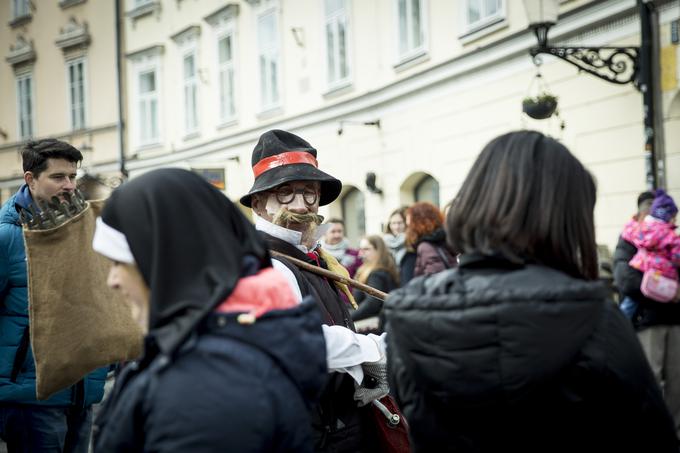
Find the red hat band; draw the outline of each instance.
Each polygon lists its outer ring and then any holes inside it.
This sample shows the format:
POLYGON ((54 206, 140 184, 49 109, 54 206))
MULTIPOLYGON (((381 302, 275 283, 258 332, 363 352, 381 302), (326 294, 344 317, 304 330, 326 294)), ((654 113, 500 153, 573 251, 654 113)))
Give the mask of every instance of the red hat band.
POLYGON ((308 152, 302 151, 289 151, 265 158, 259 161, 253 168, 254 177, 257 178, 262 174, 274 168, 287 165, 296 164, 310 164, 317 168, 318 168, 318 163, 316 158, 308 152))

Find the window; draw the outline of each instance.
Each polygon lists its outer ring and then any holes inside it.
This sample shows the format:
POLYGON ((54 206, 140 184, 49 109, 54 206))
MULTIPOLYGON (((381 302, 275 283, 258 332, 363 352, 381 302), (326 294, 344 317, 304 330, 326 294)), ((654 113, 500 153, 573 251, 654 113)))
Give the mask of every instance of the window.
POLYGON ((325 29, 326 35, 327 57, 327 73, 329 86, 337 85, 347 80, 349 76, 348 49, 347 48, 347 15, 346 0, 325 0, 326 22, 325 29))
POLYGON ((365 216, 364 197, 364 193, 353 187, 341 198, 342 214, 345 224, 345 236, 354 244, 358 244, 359 240, 365 235, 365 216))
POLYGON ((30 15, 29 0, 13 0, 12 4, 13 6, 13 17, 14 19, 30 15))
POLYGON ((196 132, 198 128, 198 88, 196 62, 196 53, 192 51, 184 55, 183 62, 184 94, 184 120, 185 134, 190 134, 196 132))
POLYGON ((138 73, 138 91, 139 95, 138 104, 138 111, 139 119, 138 123, 139 129, 139 141, 140 145, 145 145, 157 143, 160 137, 159 125, 157 75, 157 71, 154 69, 138 73))
POLYGON ((271 10, 258 17, 259 71, 260 77, 261 106, 263 111, 278 107, 280 97, 279 90, 279 59, 278 36, 278 27, 276 15, 276 10, 271 10))
POLYGON ((504 17, 503 0, 466 0, 466 6, 465 17, 467 22, 467 26, 469 30, 483 27, 496 22, 504 17))
POLYGON ((424 48, 424 32, 423 19, 424 15, 423 8, 423 0, 397 0, 398 4, 398 51, 400 59, 408 58, 414 54, 422 52, 424 48))
POLYGON ((427 175, 414 187, 414 197, 416 202, 421 201, 426 201, 431 203, 435 205, 435 206, 439 206, 439 184, 437 180, 431 176, 427 175))
POLYGON ((67 62, 68 80, 68 85, 70 112, 71 130, 77 130, 85 128, 86 124, 85 79, 84 59, 79 59, 67 62))
POLYGON ((33 97, 33 87, 32 74, 27 74, 17 78, 17 100, 18 122, 18 135, 20 140, 25 140, 29 139, 33 136, 34 130, 33 112, 34 108, 33 97))
POLYGON ((219 94, 220 122, 225 123, 234 117, 235 113, 235 106, 234 67, 233 54, 234 50, 233 46, 234 36, 233 31, 229 30, 218 38, 218 62, 219 94))

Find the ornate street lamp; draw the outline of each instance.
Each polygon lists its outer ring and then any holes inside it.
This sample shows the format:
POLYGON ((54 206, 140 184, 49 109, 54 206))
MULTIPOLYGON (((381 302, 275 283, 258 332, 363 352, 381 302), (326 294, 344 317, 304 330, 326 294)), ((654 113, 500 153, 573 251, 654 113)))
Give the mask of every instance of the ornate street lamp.
POLYGON ((651 16, 655 12, 653 2, 644 0, 637 0, 641 26, 641 47, 593 47, 585 46, 573 47, 551 46, 548 41, 548 32, 557 21, 559 4, 559 0, 523 0, 529 22, 529 26, 535 34, 539 44, 528 51, 533 58, 540 54, 547 54, 555 56, 599 78, 612 83, 621 84, 633 83, 643 94, 646 176, 647 185, 651 190, 657 186, 657 164, 654 151, 655 130, 654 125, 654 97, 652 71, 652 23, 651 16))

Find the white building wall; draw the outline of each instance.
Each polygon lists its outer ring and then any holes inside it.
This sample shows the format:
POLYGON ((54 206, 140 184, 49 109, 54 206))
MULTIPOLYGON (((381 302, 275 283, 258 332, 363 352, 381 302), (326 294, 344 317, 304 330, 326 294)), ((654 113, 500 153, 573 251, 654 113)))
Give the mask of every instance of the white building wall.
MULTIPOLYGON (((526 50, 536 42, 527 25, 521 2, 505 1, 506 17, 499 25, 470 35, 461 30, 462 2, 426 0, 426 54, 413 62, 396 66, 396 1, 349 1, 349 56, 351 63, 351 85, 331 92, 326 81, 323 2, 314 0, 240 1, 235 19, 237 107, 236 121, 222 128, 216 124, 215 44, 214 29, 204 18, 226 4, 218 1, 164 0, 158 13, 126 21, 127 54, 158 44, 163 45, 163 141, 157 148, 128 150, 137 157, 128 163, 133 175, 160 166, 213 166, 226 169, 226 194, 236 200, 251 187, 250 153, 260 134, 270 128, 288 129, 302 136, 318 149, 321 168, 365 193, 366 233, 376 233, 392 209, 412 201, 411 189, 417 174, 430 174, 439 181, 441 205, 454 197, 481 148, 496 135, 521 128, 537 129, 561 139, 598 179, 596 222, 598 242, 614 247, 620 227, 635 210, 635 198, 645 188, 641 95, 631 84, 618 86, 593 77, 560 60, 546 56, 541 70, 551 89, 560 99, 560 114, 566 125, 562 131, 558 120, 534 121, 521 114, 521 103, 536 71, 526 50), (206 76, 201 78, 200 135, 186 140, 181 136, 181 83, 178 48, 171 36, 191 25, 199 25, 200 66, 206 76), (263 113, 260 107, 257 59, 257 14, 273 6, 279 19, 281 92, 280 108, 263 113), (365 187, 365 174, 374 171, 383 195, 370 194, 365 187), (337 134, 341 121, 367 122, 380 119, 380 127, 344 123, 342 135, 337 134)), ((550 34, 552 42, 585 45, 639 45, 639 28, 634 0, 611 0, 602 2, 574 1, 562 2, 562 17, 550 34)), ((667 187, 680 200, 680 111, 677 83, 664 91, 667 187)), ((669 23, 680 16, 677 2, 661 5, 662 47, 678 46, 669 42, 669 23)), ((338 201, 322 212, 336 216, 342 212, 338 201)))

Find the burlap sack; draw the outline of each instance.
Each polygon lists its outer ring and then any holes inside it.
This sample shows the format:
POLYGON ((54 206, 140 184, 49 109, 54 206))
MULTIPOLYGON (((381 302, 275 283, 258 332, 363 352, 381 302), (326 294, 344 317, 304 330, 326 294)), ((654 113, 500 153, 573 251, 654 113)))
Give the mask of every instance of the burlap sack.
POLYGON ((28 272, 30 338, 36 365, 36 393, 39 400, 47 399, 56 392, 72 385, 97 368, 117 362, 136 358, 142 353, 142 331, 132 318, 129 306, 117 292, 108 288, 106 281, 111 262, 92 250, 92 240, 96 221, 105 201, 89 201, 89 206, 82 212, 59 227, 47 230, 24 230, 28 272))

